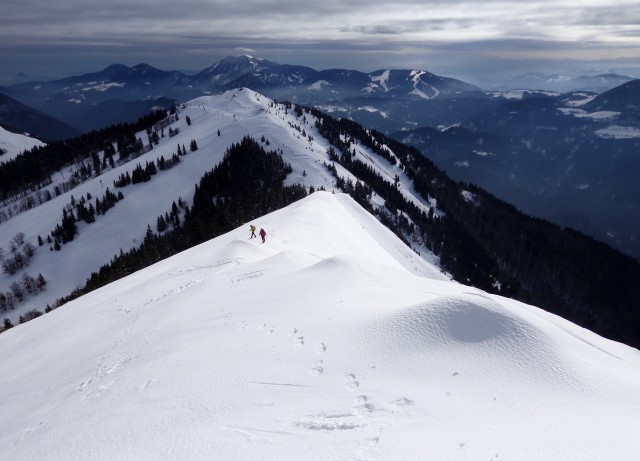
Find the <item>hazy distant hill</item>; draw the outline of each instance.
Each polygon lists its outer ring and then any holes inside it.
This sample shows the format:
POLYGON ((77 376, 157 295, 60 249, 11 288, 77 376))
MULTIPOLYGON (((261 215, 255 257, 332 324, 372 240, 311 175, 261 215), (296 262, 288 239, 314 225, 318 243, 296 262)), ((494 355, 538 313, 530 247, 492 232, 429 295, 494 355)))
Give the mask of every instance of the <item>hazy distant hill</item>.
POLYGON ((538 72, 512 76, 507 78, 497 79, 483 79, 479 76, 479 80, 484 88, 493 90, 498 89, 523 89, 544 90, 560 92, 585 91, 589 91, 601 93, 634 79, 632 76, 609 73, 590 75, 549 74, 538 72))
POLYGON ((29 133, 34 136, 43 141, 48 142, 67 138, 78 134, 77 130, 63 123, 40 111, 36 110, 21 103, 6 95, 0 93, 0 125, 16 132, 24 132, 29 133))

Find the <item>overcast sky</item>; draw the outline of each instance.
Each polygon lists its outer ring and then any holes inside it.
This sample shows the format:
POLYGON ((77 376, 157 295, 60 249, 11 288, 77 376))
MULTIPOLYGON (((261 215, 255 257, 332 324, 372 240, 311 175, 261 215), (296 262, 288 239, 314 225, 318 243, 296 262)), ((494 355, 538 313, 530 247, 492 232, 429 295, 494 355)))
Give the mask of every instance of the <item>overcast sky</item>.
POLYGON ((536 71, 559 72, 640 68, 640 2, 636 0, 534 0, 530 1, 450 0, 315 0, 207 0, 2 0, 0 16, 0 81, 5 81, 20 72, 36 75, 65 76, 99 70, 113 63, 133 65, 143 62, 162 69, 204 69, 225 56, 245 53, 282 63, 306 65, 319 70, 338 67, 369 71, 385 68, 418 68, 453 77, 463 77, 536 71))

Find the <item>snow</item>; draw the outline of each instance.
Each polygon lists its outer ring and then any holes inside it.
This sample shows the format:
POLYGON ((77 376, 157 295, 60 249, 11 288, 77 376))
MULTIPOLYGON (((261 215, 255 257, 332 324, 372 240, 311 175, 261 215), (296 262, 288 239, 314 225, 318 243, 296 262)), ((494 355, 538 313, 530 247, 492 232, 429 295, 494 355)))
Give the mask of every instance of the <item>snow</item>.
POLYGON ((611 123, 610 125, 605 128, 595 130, 596 135, 603 138, 620 139, 629 139, 640 138, 640 128, 633 126, 624 126, 613 123, 618 119, 620 112, 612 111, 598 111, 590 113, 585 111, 585 110, 573 107, 567 107, 565 108, 558 108, 559 111, 566 115, 571 115, 580 118, 586 118, 596 122, 611 123))
POLYGON ((92 90, 97 91, 104 92, 112 88, 120 88, 124 87, 127 83, 107 82, 101 82, 98 84, 94 84, 98 82, 93 82, 88 84, 93 86, 83 87, 82 91, 90 91, 92 90))
POLYGON ((598 130, 594 133, 599 136, 603 138, 626 139, 640 138, 640 127, 621 126, 617 125, 612 125, 606 128, 598 130))
MULTIPOLYGON (((11 241, 16 234, 23 231, 26 240, 38 248, 28 267, 12 276, 0 271, 0 293, 9 292, 11 283, 20 280, 25 272, 34 277, 41 273, 47 282, 47 290, 35 296, 29 296, 14 309, 0 313, 0 319, 6 317, 17 323, 20 315, 31 309, 43 310, 85 283, 88 277, 120 252, 139 246, 143 239, 148 225, 155 231, 157 218, 171 209, 172 202, 181 199, 191 205, 194 188, 204 173, 219 163, 228 147, 248 135, 259 141, 264 136, 269 143, 262 146, 267 150, 281 150, 286 161, 291 164, 294 171, 286 180, 287 185, 296 183, 334 191, 336 181, 324 165, 328 160, 327 151, 331 146, 315 128, 315 118, 307 113, 305 125, 303 117, 297 118, 294 112, 251 90, 243 89, 195 99, 179 110, 179 120, 172 124, 172 129, 181 128, 178 136, 161 138, 160 143, 152 150, 130 162, 112 169, 41 205, 19 214, 0 224, 0 246, 8 256, 11 241), (107 186, 114 192, 122 191, 125 197, 104 215, 97 216, 94 224, 79 223, 79 234, 59 252, 50 251, 50 245, 38 246, 38 234, 44 239, 62 219, 62 208, 69 204, 73 195, 76 200, 91 193, 93 203, 104 195, 107 186), (199 149, 181 158, 182 162, 169 170, 159 172, 148 182, 115 189, 112 182, 122 174, 132 171, 136 164, 144 165, 161 157, 170 158, 180 145, 189 146, 192 139, 196 139, 199 149), (301 126, 314 140, 302 135, 294 126, 301 126), (187 114, 193 123, 188 127, 185 121, 187 114)), ((366 163, 392 184, 397 173, 400 178, 399 188, 406 198, 427 212, 431 204, 418 195, 399 165, 392 165, 361 145, 356 145, 357 158, 366 163)), ((67 168, 55 175, 49 189, 54 196, 52 188, 71 175, 67 168)), ((340 176, 356 181, 355 177, 336 164, 340 176)), ((433 254, 423 251, 423 257, 429 261, 438 260, 433 254)), ((147 135, 143 132, 138 135, 147 145, 147 135)), ((0 212, 15 204, 0 205, 0 212)))
POLYGON ((578 92, 571 95, 575 97, 580 97, 583 99, 578 99, 571 101, 567 101, 566 103, 568 106, 575 107, 583 106, 592 101, 598 96, 597 94, 587 93, 582 93, 578 92))
POLYGON ((557 97, 560 93, 552 91, 541 90, 521 89, 508 89, 510 90, 493 91, 486 93, 494 98, 503 98, 513 100, 521 100, 525 98, 523 96, 533 94, 538 95, 542 95, 552 97, 557 97))
POLYGON ((389 90, 388 84, 391 70, 385 70, 379 76, 375 76, 371 75, 370 76, 371 81, 375 83, 384 89, 385 92, 388 92, 389 90))
POLYGON ((578 118, 586 118, 598 122, 613 122, 620 114, 620 112, 612 111, 598 111, 589 113, 583 109, 572 107, 565 107, 557 109, 565 115, 571 115, 578 118))
POLYGON ((595 112, 582 114, 580 113, 575 114, 576 117, 583 117, 591 119, 597 121, 612 121, 617 118, 620 114, 620 112, 612 111, 599 111, 595 112))
POLYGON ((573 107, 562 107, 557 109, 564 115, 582 116, 584 116, 588 113, 585 110, 573 107))
POLYGON ((471 192, 466 190, 461 190, 461 194, 465 200, 466 201, 477 205, 479 202, 477 195, 471 192))
POLYGON ((620 114, 620 112, 610 111, 598 111, 590 113, 585 111, 585 110, 573 107, 565 107, 557 109, 565 115, 571 115, 575 117, 582 118, 587 118, 595 121, 606 122, 610 122, 616 119, 620 114))
POLYGON ((319 105, 315 107, 327 113, 342 112, 349 112, 349 109, 343 106, 333 105, 319 105))
POLYGON ((36 146, 44 146, 45 144, 39 140, 22 134, 13 133, 6 130, 0 126, 0 149, 7 153, 3 154, 0 154, 0 162, 6 162, 14 158, 19 154, 36 146))
POLYGON ((542 310, 446 280, 436 267, 425 262, 347 196, 320 192, 253 222, 269 232, 266 245, 250 239, 247 225, 158 263, 0 335, 0 395, 0 460, 136 459, 307 460, 477 460, 603 459, 636 460, 640 447, 636 426, 640 409, 640 352, 604 339, 542 310))
POLYGON ((499 98, 499 97, 507 99, 512 99, 519 100, 523 99, 524 93, 529 91, 527 90, 507 90, 503 91, 493 91, 488 93, 495 98, 499 98))
POLYGON ((421 71, 413 70, 410 74, 414 89, 410 93, 418 96, 423 99, 431 99, 435 98, 439 95, 440 91, 434 87, 423 82, 420 77, 428 73, 425 71, 421 71), (427 95, 426 93, 418 88, 419 85, 423 85, 429 87, 433 92, 432 96, 427 95))
POLYGON ((309 88, 311 90, 315 90, 319 91, 323 89, 323 86, 329 86, 331 85, 328 81, 324 80, 320 80, 310 85, 309 88))
POLYGON ((361 106, 363 107, 359 107, 355 110, 360 111, 365 111, 371 113, 378 113, 384 118, 388 118, 389 115, 388 112, 382 111, 379 109, 372 106, 361 106))

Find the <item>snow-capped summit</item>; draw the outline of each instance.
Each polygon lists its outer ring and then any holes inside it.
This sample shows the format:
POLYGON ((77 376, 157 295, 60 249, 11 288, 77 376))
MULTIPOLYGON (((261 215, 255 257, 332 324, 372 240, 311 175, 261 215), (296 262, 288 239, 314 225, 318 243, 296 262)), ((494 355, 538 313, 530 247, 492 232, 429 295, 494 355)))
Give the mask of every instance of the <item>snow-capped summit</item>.
POLYGON ((252 222, 268 231, 265 245, 249 237, 248 224, 80 298, 48 314, 0 335, 2 380, 0 390, 0 460, 222 459, 227 460, 269 459, 290 460, 365 459, 403 460, 428 459, 475 460, 605 459, 634 460, 640 450, 636 424, 640 405, 640 354, 634 349, 608 341, 539 309, 446 280, 436 267, 424 261, 346 195, 320 192, 252 222))
POLYGON ((194 82, 202 84, 208 83, 221 87, 230 83, 250 73, 258 73, 266 69, 278 66, 278 64, 274 63, 248 55, 239 55, 237 56, 229 56, 219 61, 202 71, 194 77, 194 82))

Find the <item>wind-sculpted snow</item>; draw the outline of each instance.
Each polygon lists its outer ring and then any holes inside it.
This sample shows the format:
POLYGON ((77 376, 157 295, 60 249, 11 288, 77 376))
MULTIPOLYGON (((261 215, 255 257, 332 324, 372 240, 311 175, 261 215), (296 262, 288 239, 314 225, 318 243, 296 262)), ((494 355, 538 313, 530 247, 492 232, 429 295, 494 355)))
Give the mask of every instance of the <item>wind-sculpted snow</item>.
POLYGON ((640 410, 640 355, 637 350, 606 340, 539 309, 448 281, 437 269, 422 260, 345 195, 321 192, 253 222, 268 231, 267 243, 249 237, 248 224, 84 296, 44 316, 0 334, 0 395, 0 460, 220 459, 225 460, 395 460, 448 459, 452 460, 635 459, 640 450, 636 421, 640 410))

